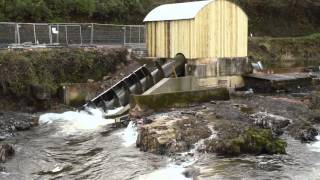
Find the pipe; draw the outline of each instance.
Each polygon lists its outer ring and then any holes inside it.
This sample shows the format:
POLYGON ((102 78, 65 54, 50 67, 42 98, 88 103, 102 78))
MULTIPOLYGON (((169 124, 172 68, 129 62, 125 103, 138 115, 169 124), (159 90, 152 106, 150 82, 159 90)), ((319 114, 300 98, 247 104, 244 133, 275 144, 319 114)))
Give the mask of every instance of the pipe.
POLYGON ((184 69, 186 62, 185 58, 181 53, 174 58, 174 60, 167 63, 162 63, 157 61, 155 64, 156 68, 153 72, 150 72, 146 66, 142 66, 110 88, 93 99, 83 106, 83 109, 86 109, 88 107, 101 108, 105 111, 111 110, 122 106, 124 107, 129 105, 130 97, 133 94, 141 94, 148 90, 164 78, 167 78, 173 75, 184 76, 185 74, 184 69))

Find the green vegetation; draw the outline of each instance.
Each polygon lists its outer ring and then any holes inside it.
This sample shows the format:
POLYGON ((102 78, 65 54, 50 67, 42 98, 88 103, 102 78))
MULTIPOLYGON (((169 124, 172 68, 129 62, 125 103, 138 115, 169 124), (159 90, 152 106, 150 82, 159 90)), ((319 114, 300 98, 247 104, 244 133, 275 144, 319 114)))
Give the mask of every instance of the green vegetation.
POLYGON ((255 37, 249 39, 249 57, 250 57, 257 61, 263 61, 266 66, 270 67, 285 68, 290 67, 313 66, 319 65, 320 51, 319 52, 320 42, 320 33, 316 33, 307 36, 295 37, 283 37, 279 38, 265 37, 255 37))
POLYGON ((214 152, 223 155, 230 155, 235 156, 233 155, 248 154, 285 154, 286 150, 285 149, 287 145, 286 142, 278 138, 274 138, 270 129, 249 128, 238 134, 234 137, 234 132, 229 135, 225 138, 217 140, 212 140, 207 142, 209 152, 214 152))
POLYGON ((0 0, 0 21, 37 22, 92 22, 115 23, 141 23, 141 20, 150 8, 151 2, 148 0, 133 0, 127 1, 121 0, 14 0, 10 1, 6 0, 0 0))
MULTIPOLYGON (((0 0, 0 21, 27 22, 90 22, 110 23, 133 24, 142 24, 142 20, 149 11, 160 4, 169 3, 191 1, 189 0, 9 0, 0 0)), ((320 31, 320 4, 318 1, 304 0, 230 0, 239 4, 249 16, 249 31, 255 36, 298 36, 315 33, 320 31)))
POLYGON ((4 95, 12 95, 18 97, 32 97, 32 88, 37 87, 46 91, 53 95, 55 95, 61 83, 78 83, 85 82, 89 79, 99 80, 104 76, 115 71, 117 66, 122 63, 126 63, 126 58, 127 52, 125 49, 103 50, 63 49, 51 49, 53 50, 21 51, 5 51, 0 54, 0 92, 4 95))

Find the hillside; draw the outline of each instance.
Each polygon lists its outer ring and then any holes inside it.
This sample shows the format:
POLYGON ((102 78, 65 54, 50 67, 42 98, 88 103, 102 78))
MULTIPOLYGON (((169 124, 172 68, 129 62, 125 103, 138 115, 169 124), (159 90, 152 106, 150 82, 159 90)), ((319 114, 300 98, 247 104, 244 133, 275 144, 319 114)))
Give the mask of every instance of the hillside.
MULTIPOLYGON (((176 2, 183 2, 187 0, 132 0, 128 1, 110 0, 97 0, 93 1, 89 0, 14 0, 10 1, 0 1, 0 21, 27 22, 92 22, 107 23, 130 24, 141 24, 144 17, 152 8, 162 4, 176 2)), ((295 36, 308 35, 313 33, 320 32, 320 0, 234 0, 244 9, 249 16, 249 24, 250 32, 257 36, 295 36)))

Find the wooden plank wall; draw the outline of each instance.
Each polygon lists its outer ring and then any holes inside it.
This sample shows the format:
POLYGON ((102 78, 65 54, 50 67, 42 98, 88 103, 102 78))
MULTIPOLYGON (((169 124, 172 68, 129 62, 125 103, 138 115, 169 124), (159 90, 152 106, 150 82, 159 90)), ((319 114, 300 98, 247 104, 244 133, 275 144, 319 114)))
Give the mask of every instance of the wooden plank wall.
POLYGON ((148 22, 147 25, 148 30, 147 37, 148 51, 150 56, 168 58, 173 58, 178 53, 183 53, 187 59, 206 58, 239 57, 247 57, 248 37, 248 19, 246 14, 237 5, 225 0, 216 0, 205 7, 199 12, 195 19, 185 20, 166 21, 156 22, 148 22))

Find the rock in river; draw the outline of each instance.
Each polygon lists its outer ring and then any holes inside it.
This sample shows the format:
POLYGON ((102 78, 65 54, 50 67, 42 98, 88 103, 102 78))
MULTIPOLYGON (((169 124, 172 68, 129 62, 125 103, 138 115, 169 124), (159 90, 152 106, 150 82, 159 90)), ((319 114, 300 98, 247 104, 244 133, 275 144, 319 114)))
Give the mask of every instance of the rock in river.
POLYGON ((0 162, 3 163, 10 157, 13 156, 15 151, 14 150, 12 146, 8 144, 4 144, 0 145, 0 162))
POLYGON ((311 142, 316 140, 316 136, 319 134, 317 130, 310 122, 304 121, 299 121, 289 126, 289 131, 290 135, 294 137, 294 138, 306 143, 311 142))
POLYGON ((174 153, 187 151, 191 149, 195 143, 202 139, 208 138, 211 134, 211 131, 205 123, 200 119, 193 118, 189 116, 183 116, 179 113, 168 113, 164 115, 153 116, 149 117, 153 121, 151 124, 147 124, 140 127, 139 133, 137 141, 137 146, 140 150, 149 152, 157 154, 170 154, 174 153))

